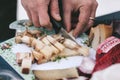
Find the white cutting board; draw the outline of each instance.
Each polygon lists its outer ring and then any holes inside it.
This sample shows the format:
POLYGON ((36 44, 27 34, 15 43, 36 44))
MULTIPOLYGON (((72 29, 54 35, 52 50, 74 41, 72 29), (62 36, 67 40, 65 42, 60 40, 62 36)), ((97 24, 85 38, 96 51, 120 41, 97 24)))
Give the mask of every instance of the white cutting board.
MULTIPOLYGON (((69 68, 76 67, 80 66, 84 57, 82 56, 74 56, 70 57, 64 58, 59 61, 53 62, 49 62, 41 64, 36 64, 36 63, 32 65, 32 68, 30 69, 35 70, 46 70, 61 69, 65 69, 69 68)), ((21 52, 22 53, 27 52, 31 52, 32 48, 31 48, 24 44, 17 44, 12 47, 12 52, 14 53, 21 52)), ((96 51, 92 49, 90 49, 89 54, 91 55, 87 56, 93 59, 95 59, 95 57, 96 51)), ((76 40, 80 41, 80 38, 79 38, 76 40)))

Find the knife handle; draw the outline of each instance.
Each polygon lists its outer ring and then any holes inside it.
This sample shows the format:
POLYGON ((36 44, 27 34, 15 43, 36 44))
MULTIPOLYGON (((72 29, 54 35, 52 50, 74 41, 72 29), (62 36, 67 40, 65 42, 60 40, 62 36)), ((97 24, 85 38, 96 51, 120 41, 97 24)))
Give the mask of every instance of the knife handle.
MULTIPOLYGON (((56 34, 59 33, 59 32, 62 26, 65 30, 65 26, 63 24, 62 19, 61 21, 57 21, 50 15, 48 16, 50 16, 50 20, 53 26, 53 30, 54 29, 56 34)), ((63 13, 62 0, 58 0, 59 6, 59 8, 60 12, 59 10, 61 18, 63 17, 63 13)), ((49 13, 50 14, 50 10, 48 11, 49 13)))
POLYGON ((53 30, 54 29, 56 34, 58 34, 62 26, 62 22, 60 21, 56 21, 54 18, 50 17, 51 22, 53 26, 53 30))

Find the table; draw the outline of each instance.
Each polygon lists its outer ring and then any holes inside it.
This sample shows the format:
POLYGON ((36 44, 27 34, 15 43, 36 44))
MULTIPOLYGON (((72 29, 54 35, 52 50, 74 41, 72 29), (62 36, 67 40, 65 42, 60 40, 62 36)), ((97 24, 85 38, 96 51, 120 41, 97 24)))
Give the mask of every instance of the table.
MULTIPOLYGON (((9 63, 11 67, 15 69, 15 70, 20 76, 24 78, 24 80, 35 80, 35 78, 32 72, 31 70, 29 74, 22 74, 21 71, 21 66, 20 68, 16 62, 16 57, 14 53, 12 53, 11 48, 13 44, 14 46, 15 42, 15 40, 14 42, 15 38, 12 38, 8 40, 1 43, 0 44, 0 56, 4 58, 4 60, 5 60, 9 63), (9 43, 11 46, 9 49, 4 49, 2 50, 1 48, 3 44, 6 44, 4 43, 9 43)), ((0 66, 2 66, 1 64, 0 66)))

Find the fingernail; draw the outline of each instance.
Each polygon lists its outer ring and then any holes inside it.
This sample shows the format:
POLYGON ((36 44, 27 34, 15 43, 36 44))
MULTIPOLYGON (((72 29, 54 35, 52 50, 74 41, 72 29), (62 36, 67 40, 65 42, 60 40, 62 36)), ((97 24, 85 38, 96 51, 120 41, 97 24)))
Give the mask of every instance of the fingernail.
POLYGON ((73 31, 73 35, 76 39, 78 35, 74 32, 73 31))
POLYGON ((56 17, 59 22, 61 19, 61 18, 59 14, 56 14, 56 17))

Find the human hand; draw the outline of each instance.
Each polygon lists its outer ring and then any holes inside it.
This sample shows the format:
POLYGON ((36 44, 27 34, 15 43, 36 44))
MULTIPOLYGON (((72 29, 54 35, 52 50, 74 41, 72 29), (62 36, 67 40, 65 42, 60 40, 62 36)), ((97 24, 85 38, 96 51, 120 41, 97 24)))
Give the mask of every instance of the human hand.
POLYGON ((50 9, 50 13, 53 18, 59 21, 60 19, 61 21, 61 18, 59 12, 58 4, 58 0, 34 0, 36 1, 32 0, 21 0, 21 2, 24 8, 25 9, 30 20, 33 22, 34 26, 39 27, 45 27, 49 29, 53 28, 52 27, 52 23, 51 25, 50 18, 48 13, 48 9, 50 9))
POLYGON ((98 5, 96 1, 97 0, 62 0, 63 10, 63 17, 64 23, 68 32, 70 32, 73 27, 74 27, 73 36, 77 37, 78 35, 84 32, 90 28, 92 25, 93 27, 94 20, 93 20, 95 17, 96 9, 98 5))

